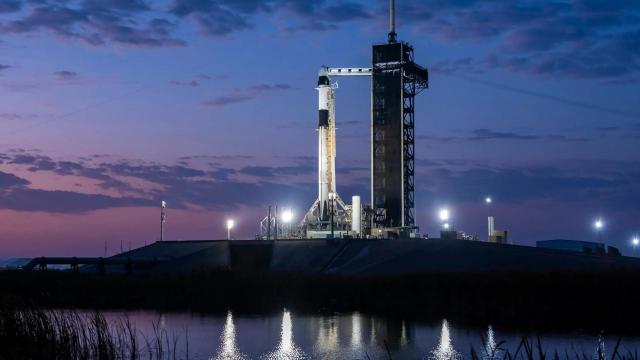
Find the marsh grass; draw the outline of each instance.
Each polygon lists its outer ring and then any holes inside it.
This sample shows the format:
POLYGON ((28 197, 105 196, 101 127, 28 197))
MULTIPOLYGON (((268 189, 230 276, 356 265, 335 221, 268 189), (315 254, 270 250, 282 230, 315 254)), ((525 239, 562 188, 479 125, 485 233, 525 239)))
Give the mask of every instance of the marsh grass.
MULTIPOLYGON (((471 360, 638 360, 638 354, 637 349, 623 349, 620 337, 616 343, 610 354, 607 354, 602 336, 598 340, 593 352, 589 352, 573 350, 570 351, 566 349, 561 351, 555 349, 551 351, 545 348, 539 336, 531 337, 523 336, 515 349, 511 350, 503 348, 504 342, 499 342, 495 347, 494 351, 490 353, 485 352, 480 355, 472 346, 469 352, 471 360)), ((455 360, 453 359, 437 359, 440 360, 455 360)))
MULTIPOLYGON (((40 359, 45 360, 73 360, 96 359, 100 360, 173 359, 189 359, 189 333, 185 327, 184 337, 171 335, 157 322, 153 323, 150 331, 146 334, 137 330, 127 316, 109 322, 99 313, 81 313, 74 311, 46 311, 35 309, 0 309, 0 360, 40 359)), ((508 349, 504 340, 492 343, 481 334, 482 346, 479 350, 471 346, 466 356, 455 351, 450 358, 444 358, 429 356, 427 360, 461 360, 465 358, 473 360, 639 360, 637 349, 626 349, 619 338, 609 353, 605 348, 603 335, 600 336, 592 351, 558 350, 545 348, 540 337, 523 336, 514 349, 508 349)), ((385 340, 383 358, 395 359, 385 340)), ((361 359, 373 359, 366 352, 361 359)))
MULTIPOLYGON (((46 311, 34 309, 0 309, 0 359, 5 360, 35 359, 50 360, 62 359, 66 360, 103 359, 107 360, 116 359, 120 360, 131 359, 178 359, 176 350, 179 340, 177 336, 170 337, 166 330, 160 328, 157 322, 153 324, 153 330, 150 336, 138 332, 127 316, 109 324, 100 313, 83 314, 73 311, 46 311)), ((188 354, 181 354, 181 358, 188 357, 188 354)))

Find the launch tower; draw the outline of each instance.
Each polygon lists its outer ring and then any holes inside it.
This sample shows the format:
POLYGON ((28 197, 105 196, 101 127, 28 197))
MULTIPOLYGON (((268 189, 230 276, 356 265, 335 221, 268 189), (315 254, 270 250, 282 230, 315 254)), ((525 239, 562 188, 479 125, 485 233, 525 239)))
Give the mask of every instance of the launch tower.
POLYGON ((414 147, 415 143, 414 126, 414 98, 419 92, 428 87, 428 71, 414 62, 413 48, 410 44, 396 40, 394 0, 390 0, 390 30, 387 44, 373 45, 372 58, 371 162, 371 195, 374 226, 378 228, 415 228, 414 205, 414 147))

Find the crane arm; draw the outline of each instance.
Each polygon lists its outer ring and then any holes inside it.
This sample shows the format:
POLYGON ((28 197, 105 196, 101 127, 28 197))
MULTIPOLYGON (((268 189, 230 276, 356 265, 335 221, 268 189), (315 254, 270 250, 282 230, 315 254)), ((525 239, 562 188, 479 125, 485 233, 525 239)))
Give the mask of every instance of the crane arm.
POLYGON ((322 66, 319 72, 319 76, 370 76, 372 72, 372 68, 333 68, 322 66))

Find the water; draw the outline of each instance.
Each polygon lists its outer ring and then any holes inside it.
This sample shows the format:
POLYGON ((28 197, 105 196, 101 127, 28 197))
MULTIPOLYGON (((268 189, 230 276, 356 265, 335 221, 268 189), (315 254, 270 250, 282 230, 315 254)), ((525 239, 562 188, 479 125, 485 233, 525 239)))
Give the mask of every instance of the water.
MULTIPOLYGON (((171 345, 176 344, 178 358, 186 358, 187 348, 190 359, 223 359, 228 360, 251 359, 390 359, 412 359, 447 360, 467 359, 471 357, 471 346, 481 359, 501 359, 505 348, 513 353, 520 342, 522 334, 501 331, 490 326, 480 329, 465 328, 444 320, 434 323, 403 321, 363 315, 359 313, 343 314, 333 316, 297 315, 285 310, 281 314, 270 316, 237 316, 230 312, 223 316, 203 316, 188 314, 161 314, 150 312, 109 312, 104 314, 109 322, 114 324, 126 318, 130 320, 141 335, 139 342, 144 349, 144 338, 153 339, 155 333, 160 333, 171 345)), ((619 337, 576 333, 537 333, 549 358, 556 349, 563 359, 566 351, 572 359, 576 353, 594 358, 599 344, 605 352, 611 352, 619 337)), ((621 351, 633 350, 640 347, 640 337, 625 337, 621 351)))

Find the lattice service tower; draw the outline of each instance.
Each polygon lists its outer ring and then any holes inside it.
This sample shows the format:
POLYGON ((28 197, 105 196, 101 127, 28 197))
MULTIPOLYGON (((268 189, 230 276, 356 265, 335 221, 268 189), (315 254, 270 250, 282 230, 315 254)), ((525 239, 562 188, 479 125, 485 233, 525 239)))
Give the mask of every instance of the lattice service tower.
POLYGON ((374 227, 379 228, 415 228, 414 207, 414 99, 417 94, 428 87, 428 71, 414 62, 413 46, 406 42, 397 42, 395 28, 395 8, 394 0, 390 0, 390 29, 387 43, 372 46, 372 97, 371 124, 372 128, 371 139, 371 193, 374 227))

